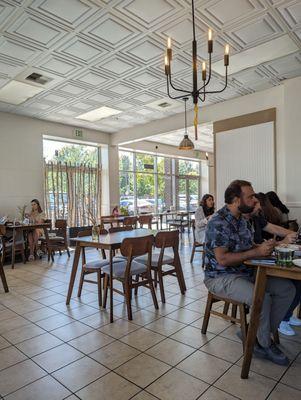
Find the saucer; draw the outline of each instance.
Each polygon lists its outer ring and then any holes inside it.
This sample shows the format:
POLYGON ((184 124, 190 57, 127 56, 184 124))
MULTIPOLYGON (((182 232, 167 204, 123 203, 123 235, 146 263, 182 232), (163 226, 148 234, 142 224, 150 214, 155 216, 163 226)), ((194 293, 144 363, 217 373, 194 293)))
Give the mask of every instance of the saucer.
POLYGON ((294 265, 298 267, 301 267, 301 259, 294 259, 293 262, 294 265))

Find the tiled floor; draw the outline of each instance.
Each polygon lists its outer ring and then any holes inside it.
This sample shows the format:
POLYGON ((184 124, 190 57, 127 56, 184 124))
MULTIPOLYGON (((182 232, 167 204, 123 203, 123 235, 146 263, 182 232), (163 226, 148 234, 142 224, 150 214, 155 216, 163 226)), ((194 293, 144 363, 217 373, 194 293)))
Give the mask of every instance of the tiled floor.
MULTIPOLYGON (((76 297, 76 290, 69 306, 64 305, 73 255, 69 261, 65 255, 55 257, 55 263, 49 264, 44 260, 25 264, 17 264, 15 270, 5 267, 11 293, 6 294, 0 288, 0 399, 41 400, 81 399, 88 400, 150 400, 154 399, 171 400, 225 400, 238 399, 301 400, 301 328, 296 336, 288 339, 281 337, 281 345, 290 357, 291 363, 289 368, 279 366, 253 358, 249 380, 240 380, 242 346, 235 334, 237 328, 219 318, 211 318, 207 335, 201 335, 201 328, 207 292, 203 284, 200 255, 196 255, 194 265, 189 264, 190 244, 187 238, 181 245, 181 257, 188 290, 185 296, 180 295, 175 279, 171 277, 165 278, 166 302, 156 313, 147 289, 142 288, 137 298, 133 299, 133 322, 128 322, 122 296, 115 295, 115 324, 109 324, 108 312, 98 307, 96 285, 85 283, 81 300, 76 297)), ((87 253, 91 259, 98 257, 96 250, 87 253)))

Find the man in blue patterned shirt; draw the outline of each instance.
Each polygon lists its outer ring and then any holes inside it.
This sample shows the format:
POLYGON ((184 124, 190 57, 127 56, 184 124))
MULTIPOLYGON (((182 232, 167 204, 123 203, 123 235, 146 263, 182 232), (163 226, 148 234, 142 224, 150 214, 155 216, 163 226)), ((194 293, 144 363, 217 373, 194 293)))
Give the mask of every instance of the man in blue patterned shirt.
MULTIPOLYGON (((254 244, 251 230, 249 229, 247 221, 242 215, 252 212, 256 203, 255 194, 250 182, 240 180, 236 180, 229 185, 225 192, 225 206, 216 212, 209 221, 207 226, 205 244, 206 253, 205 284, 209 291, 223 297, 242 302, 250 306, 252 305, 254 285, 254 269, 244 265, 244 261, 257 257, 264 257, 270 255, 274 246, 274 240, 266 241, 259 245, 254 244)), ((277 364, 287 365, 290 361, 271 340, 271 333, 276 332, 281 321, 293 300, 296 291, 290 280, 271 277, 267 281, 265 297, 263 303, 257 335, 258 342, 254 348, 254 353, 261 358, 268 359, 277 364)))

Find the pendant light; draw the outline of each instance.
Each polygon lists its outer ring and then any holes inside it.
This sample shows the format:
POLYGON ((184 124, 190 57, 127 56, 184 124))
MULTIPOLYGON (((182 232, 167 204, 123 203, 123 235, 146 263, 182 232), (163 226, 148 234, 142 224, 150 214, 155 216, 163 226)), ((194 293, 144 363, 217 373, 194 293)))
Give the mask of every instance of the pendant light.
POLYGON ((185 106, 185 130, 184 137, 180 143, 178 149, 181 150, 190 150, 194 149, 194 145, 190 138, 189 137, 187 131, 187 112, 186 105, 188 98, 186 97, 184 98, 183 98, 185 106))

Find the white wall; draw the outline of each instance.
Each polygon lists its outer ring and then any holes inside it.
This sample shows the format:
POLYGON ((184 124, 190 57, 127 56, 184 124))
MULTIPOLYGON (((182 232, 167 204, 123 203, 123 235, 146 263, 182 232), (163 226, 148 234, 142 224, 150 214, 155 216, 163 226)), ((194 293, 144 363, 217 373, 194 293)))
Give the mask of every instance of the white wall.
MULTIPOLYGON (((72 139, 73 131, 74 127, 6 113, 0 113, 0 215, 7 214, 13 217, 16 215, 16 207, 29 203, 34 198, 38 198, 43 202, 43 135, 48 135, 63 138, 72 139)), ((109 144, 109 135, 101 132, 84 129, 84 141, 102 144, 109 144)))

